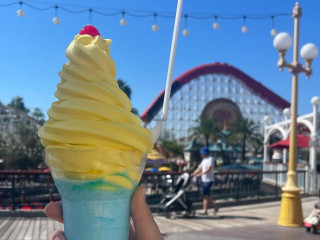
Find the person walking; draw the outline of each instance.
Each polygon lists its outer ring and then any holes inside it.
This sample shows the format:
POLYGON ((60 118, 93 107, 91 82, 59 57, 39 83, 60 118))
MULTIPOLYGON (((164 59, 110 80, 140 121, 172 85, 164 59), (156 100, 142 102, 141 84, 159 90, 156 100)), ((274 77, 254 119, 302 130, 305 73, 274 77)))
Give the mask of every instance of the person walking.
POLYGON ((214 162, 213 158, 209 155, 209 151, 208 147, 203 147, 200 151, 201 156, 202 160, 200 164, 197 168, 191 175, 192 177, 197 176, 195 177, 200 177, 201 175, 201 187, 203 198, 203 210, 201 214, 202 215, 207 215, 208 213, 208 204, 210 204, 214 209, 214 215, 216 215, 219 209, 211 197, 211 187, 213 183, 214 179, 214 162))

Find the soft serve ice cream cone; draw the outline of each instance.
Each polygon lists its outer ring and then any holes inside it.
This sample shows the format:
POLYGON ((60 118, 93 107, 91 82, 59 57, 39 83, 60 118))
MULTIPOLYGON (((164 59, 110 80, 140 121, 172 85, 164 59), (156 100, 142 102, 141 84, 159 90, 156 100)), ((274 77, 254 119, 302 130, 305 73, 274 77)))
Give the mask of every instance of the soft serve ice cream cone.
POLYGON ((46 159, 62 198, 65 228, 65 233, 68 240, 95 239, 127 239, 128 230, 130 198, 140 179, 140 162, 143 156, 152 148, 151 135, 150 131, 141 126, 141 120, 131 112, 131 103, 126 95, 119 87, 115 79, 116 73, 115 65, 110 55, 111 39, 103 39, 93 26, 85 26, 74 39, 66 50, 66 55, 69 60, 60 73, 61 80, 55 94, 59 101, 54 102, 48 112, 49 119, 39 131, 39 135, 46 152, 46 159))

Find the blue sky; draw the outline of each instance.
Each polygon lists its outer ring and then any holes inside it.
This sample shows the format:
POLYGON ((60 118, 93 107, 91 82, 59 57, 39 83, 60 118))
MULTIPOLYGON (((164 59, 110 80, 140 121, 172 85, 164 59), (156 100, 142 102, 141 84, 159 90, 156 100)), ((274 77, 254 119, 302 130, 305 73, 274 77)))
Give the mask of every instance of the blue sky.
MULTIPOLYGON (((89 13, 74 14, 59 10, 60 25, 53 25, 54 9, 38 11, 24 5, 25 16, 21 18, 17 17, 16 12, 19 8, 18 4, 9 7, 0 7, 0 22, 1 30, 0 47, 1 51, 0 58, 0 101, 6 105, 14 96, 22 96, 27 107, 32 110, 37 106, 45 113, 55 99, 53 95, 56 90, 56 85, 60 80, 58 74, 62 67, 63 63, 67 62, 65 51, 70 42, 83 26, 89 23, 89 13)), ((271 19, 257 20, 247 19, 248 33, 241 33, 243 19, 231 20, 219 19, 220 30, 212 30, 213 18, 208 20, 188 19, 189 37, 184 37, 180 32, 178 43, 174 75, 176 77, 193 67, 212 62, 225 62, 238 68, 287 100, 291 100, 291 74, 286 69, 281 73, 277 66, 278 54, 272 44, 273 38, 270 34, 271 26, 271 19)), ((124 27, 119 26, 120 15, 107 17, 93 14, 92 19, 92 24, 97 27, 103 38, 112 38, 111 54, 117 66, 117 77, 126 81, 133 90, 132 99, 133 106, 137 108, 141 114, 164 87, 166 78, 174 19, 158 17, 157 22, 159 26, 159 32, 151 32, 152 18, 137 18, 130 16, 126 16, 128 24, 124 27)), ((295 2, 291 0, 200 0, 184 0, 183 14, 215 14, 219 16, 244 15, 268 15, 280 13, 291 13, 295 2)), ((41 1, 24 1, 37 7, 53 6, 52 2, 65 5, 90 7, 97 10, 116 9, 127 11, 164 12, 174 15, 176 7, 176 0, 144 0, 90 1, 76 0, 53 1, 43 0, 41 1), (46 2, 51 4, 42 4, 46 2)), ((300 46, 308 42, 313 42, 320 48, 319 14, 320 8, 320 1, 312 0, 301 0, 300 4, 304 13, 301 19, 300 46)), ((298 113, 305 114, 312 111, 310 100, 313 96, 320 96, 320 56, 313 63, 313 76, 308 80, 300 73, 299 80, 298 113)), ((285 31, 293 35, 293 18, 289 16, 282 16, 275 19, 275 27, 278 32, 285 31)), ((290 49, 286 58, 290 63, 292 59, 292 49, 290 49)), ((17 2, 4 0, 0 4, 7 4, 17 2)), ((182 19, 180 28, 181 32, 184 27, 184 19, 182 19)))

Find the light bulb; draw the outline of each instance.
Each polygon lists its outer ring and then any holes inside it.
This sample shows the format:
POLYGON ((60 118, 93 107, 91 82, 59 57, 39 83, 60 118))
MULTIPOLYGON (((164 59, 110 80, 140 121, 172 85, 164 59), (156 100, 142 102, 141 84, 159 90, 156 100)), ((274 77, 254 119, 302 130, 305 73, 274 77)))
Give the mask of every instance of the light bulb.
POLYGON ((155 32, 159 30, 159 26, 157 24, 153 24, 151 28, 153 29, 151 30, 155 32))
POLYGON ((120 25, 122 26, 126 26, 127 24, 127 23, 126 19, 122 18, 120 21, 120 25))
POLYGON ((270 117, 268 116, 264 116, 263 118, 263 122, 267 123, 265 124, 269 123, 270 119, 270 117))
POLYGON ((189 30, 188 29, 184 29, 183 32, 183 36, 188 36, 189 34, 189 30))
POLYGON ((242 33, 247 33, 248 31, 248 30, 247 26, 243 26, 241 29, 242 33))
POLYGON ((290 108, 285 108, 282 113, 283 113, 284 116, 289 119, 291 112, 290 108))
POLYGON ((312 96, 311 103, 314 105, 319 106, 320 102, 320 97, 316 96, 314 96, 313 98, 312 96))
POLYGON ((17 16, 19 17, 23 17, 25 14, 23 10, 22 9, 18 9, 20 10, 17 10, 17 16))
POLYGON ((318 54, 318 49, 315 44, 311 43, 308 43, 306 44, 301 48, 300 53, 301 57, 305 60, 312 60, 316 58, 318 54))
POLYGON ((270 32, 271 36, 275 36, 277 33, 276 29, 272 29, 270 32))
POLYGON ((219 23, 218 22, 214 22, 212 26, 214 30, 215 28, 215 30, 219 29, 219 23))
POLYGON ((288 33, 284 32, 281 32, 276 35, 273 41, 273 44, 275 48, 279 51, 284 51, 288 50, 291 46, 292 45, 292 41, 291 37, 288 33))
POLYGON ((60 23, 60 19, 58 17, 54 17, 52 20, 55 25, 61 24, 60 23))

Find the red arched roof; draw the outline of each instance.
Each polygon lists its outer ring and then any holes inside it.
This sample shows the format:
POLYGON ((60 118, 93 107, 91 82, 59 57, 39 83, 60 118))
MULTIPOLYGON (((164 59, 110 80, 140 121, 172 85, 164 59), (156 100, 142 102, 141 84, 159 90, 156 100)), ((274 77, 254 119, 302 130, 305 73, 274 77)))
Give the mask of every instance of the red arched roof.
MULTIPOLYGON (((252 90, 255 94, 259 96, 270 104, 277 108, 283 109, 289 107, 290 107, 290 103, 267 88, 257 81, 238 69, 228 64, 224 63, 220 63, 216 63, 206 64, 190 69, 175 79, 172 83, 171 96, 180 89, 183 85, 200 76, 208 74, 220 74, 231 75, 238 79, 242 83, 248 88, 252 90)), ((150 122, 162 107, 164 96, 164 89, 153 101, 143 113, 140 117, 146 122, 150 122)))

